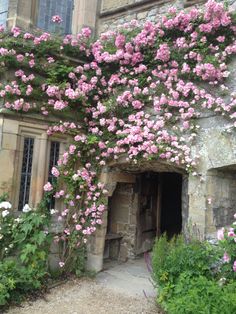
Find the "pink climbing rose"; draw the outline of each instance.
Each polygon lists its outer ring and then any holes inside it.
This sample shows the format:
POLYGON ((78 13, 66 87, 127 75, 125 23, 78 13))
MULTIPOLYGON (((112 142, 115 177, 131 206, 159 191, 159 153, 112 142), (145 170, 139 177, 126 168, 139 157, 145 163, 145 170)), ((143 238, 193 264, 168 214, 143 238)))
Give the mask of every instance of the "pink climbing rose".
POLYGON ((63 20, 62 19, 59 15, 55 15, 53 16, 52 17, 52 22, 55 23, 59 24, 62 23, 63 20))
POLYGON ((48 192, 53 190, 53 188, 50 182, 47 182, 44 186, 44 191, 48 192))
POLYGON ((161 60, 161 61, 165 62, 169 61, 170 57, 170 52, 168 44, 161 44, 158 50, 157 51, 155 59, 161 60))

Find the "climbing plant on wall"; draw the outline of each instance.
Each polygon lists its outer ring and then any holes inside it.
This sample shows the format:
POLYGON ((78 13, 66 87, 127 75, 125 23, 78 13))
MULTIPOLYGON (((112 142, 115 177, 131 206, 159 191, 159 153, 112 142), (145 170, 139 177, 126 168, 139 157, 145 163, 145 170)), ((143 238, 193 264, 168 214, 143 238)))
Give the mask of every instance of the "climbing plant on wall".
POLYGON ((45 193, 64 200, 64 209, 58 215, 58 219, 64 221, 64 231, 56 236, 54 241, 68 243, 59 266, 64 267, 69 264, 75 251, 80 247, 102 222, 102 214, 105 209, 104 195, 106 194, 103 184, 98 181, 100 170, 112 160, 118 160, 121 156, 129 162, 137 163, 143 160, 161 159, 183 168, 197 176, 196 168, 199 156, 191 154, 191 147, 197 135, 198 126, 197 119, 203 111, 207 110, 226 117, 232 127, 236 127, 235 94, 229 94, 227 103, 220 95, 214 96, 209 87, 217 87, 224 94, 229 89, 223 83, 230 73, 228 67, 229 61, 236 52, 236 27, 234 15, 230 14, 224 4, 209 0, 203 9, 192 8, 187 11, 178 12, 173 7, 158 23, 154 24, 148 21, 141 27, 136 20, 123 25, 117 30, 101 34, 98 40, 92 41, 91 32, 87 27, 76 36, 68 35, 62 39, 47 33, 39 34, 24 33, 15 26, 9 33, 1 29, 0 68, 3 77, 0 92, 5 108, 23 113, 37 112, 49 117, 59 117, 60 121, 49 126, 48 135, 59 133, 70 135, 72 140, 67 150, 59 161, 57 166, 52 168, 52 174, 58 179, 53 187, 49 182, 44 185, 45 193), (6 72, 13 73, 15 79, 5 76, 6 72))

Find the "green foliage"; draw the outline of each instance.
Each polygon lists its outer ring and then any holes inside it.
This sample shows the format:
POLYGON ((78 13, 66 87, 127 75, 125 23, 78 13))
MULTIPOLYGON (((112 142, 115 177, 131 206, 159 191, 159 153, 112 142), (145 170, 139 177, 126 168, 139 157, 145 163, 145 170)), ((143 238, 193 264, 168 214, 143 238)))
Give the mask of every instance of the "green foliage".
MULTIPOLYGON (((233 222, 233 223, 230 228, 223 228, 219 230, 218 231, 218 238, 220 239, 219 244, 222 249, 222 256, 224 263, 222 263, 220 268, 221 274, 221 276, 227 279, 228 280, 235 280, 236 278, 236 236, 235 238, 236 230, 236 222, 233 222)), ((234 218, 236 218, 236 215, 234 215, 234 218)))
POLYGON ((55 82, 62 84, 63 82, 65 85, 68 79, 68 74, 73 71, 74 68, 71 66, 65 64, 61 64, 57 62, 54 62, 47 70, 48 78, 46 82, 48 83, 46 84, 55 84, 55 82))
POLYGON ((236 282, 227 283, 226 285, 220 285, 219 274, 214 270, 219 263, 221 251, 218 247, 207 242, 194 240, 186 244, 182 236, 178 236, 169 241, 164 234, 160 239, 156 241, 153 252, 152 264, 153 266, 153 277, 158 289, 158 301, 165 310, 170 314, 178 314, 176 313, 187 314, 199 313, 206 314, 215 314, 219 313, 227 314, 236 312, 236 282))
MULTIPOLYGON (((47 271, 48 255, 52 237, 48 231, 50 220, 48 216, 43 213, 42 208, 33 211, 23 212, 19 217, 15 218, 12 211, 5 215, 3 215, 0 209, 0 225, 1 229, 0 254, 1 258, 0 267, 0 306, 3 306, 13 301, 16 302, 20 301, 24 295, 35 290, 40 288, 44 282, 48 274, 47 271)), ((8 197, 5 195, 1 197, 1 201, 5 201, 8 197)))
POLYGON ((153 253, 153 261, 154 277, 159 285, 164 285, 168 282, 174 284, 179 277, 182 272, 187 272, 193 275, 203 275, 208 277, 212 277, 211 267, 218 259, 219 253, 217 253, 215 248, 210 244, 206 242, 202 242, 195 240, 187 244, 185 242, 182 236, 178 236, 169 241, 167 240, 166 235, 162 235, 156 242, 153 253))
POLYGON ((4 259, 0 264, 0 306, 6 305, 8 303, 12 301, 15 303, 20 302, 23 297, 23 295, 27 293, 31 293, 33 290, 38 289, 42 286, 43 278, 45 278, 45 271, 39 267, 35 263, 34 268, 27 263, 23 264, 15 258, 10 258, 8 259, 4 259))
POLYGON ((185 273, 181 274, 176 285, 173 290, 172 296, 167 303, 167 310, 169 314, 196 314, 194 313, 203 314, 227 314, 236 312, 236 284, 235 282, 229 285, 222 287, 215 281, 203 276, 196 276, 192 277, 192 275, 185 273))

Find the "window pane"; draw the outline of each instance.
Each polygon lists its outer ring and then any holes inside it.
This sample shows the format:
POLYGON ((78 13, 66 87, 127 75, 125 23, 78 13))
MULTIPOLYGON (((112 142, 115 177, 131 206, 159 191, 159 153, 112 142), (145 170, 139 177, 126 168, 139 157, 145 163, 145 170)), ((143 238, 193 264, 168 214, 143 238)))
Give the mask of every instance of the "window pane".
MULTIPOLYGON (((59 158, 60 143, 52 140, 50 148, 49 164, 48 181, 51 183, 55 182, 56 178, 51 174, 51 171, 52 167, 56 165, 59 158)), ((55 207, 55 198, 52 196, 49 203, 48 208, 51 209, 55 207)))
POLYGON ((71 32, 72 14, 73 10, 74 0, 40 0, 39 2, 39 6, 37 23, 37 27, 38 27, 46 31, 53 32, 59 30, 64 34, 70 34, 71 32), (62 19, 63 20, 61 24, 56 24, 50 21, 53 15, 59 15, 62 19))
POLYGON ((0 0, 0 25, 6 26, 6 22, 8 13, 9 0, 0 0))
POLYGON ((18 210, 21 212, 25 204, 28 204, 29 200, 30 187, 31 177, 32 167, 33 155, 34 139, 32 138, 25 138, 24 141, 24 148, 23 153, 22 168, 21 173, 20 190, 19 201, 18 210))

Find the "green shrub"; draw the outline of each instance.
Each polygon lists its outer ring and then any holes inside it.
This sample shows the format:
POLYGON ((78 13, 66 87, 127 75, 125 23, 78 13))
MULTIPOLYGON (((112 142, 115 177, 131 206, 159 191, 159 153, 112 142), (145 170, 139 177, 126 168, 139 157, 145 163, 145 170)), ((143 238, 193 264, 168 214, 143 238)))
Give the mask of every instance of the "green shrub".
POLYGON ((153 274, 155 282, 160 286, 167 285, 165 283, 174 284, 179 277, 182 272, 187 272, 193 275, 198 276, 202 275, 210 278, 212 275, 211 266, 215 264, 218 259, 219 254, 216 248, 207 242, 203 242, 195 240, 187 244, 185 242, 181 235, 176 237, 169 241, 167 239, 165 234, 156 241, 153 252, 152 265, 153 263, 153 274))
POLYGON ((197 313, 212 314, 227 314, 236 313, 236 283, 232 282, 220 287, 219 280, 220 273, 217 273, 220 257, 222 253, 218 246, 213 245, 205 241, 193 240, 186 244, 182 236, 178 236, 169 241, 164 234, 160 239, 157 240, 154 247, 152 260, 153 272, 153 278, 158 289, 158 301, 163 308, 170 314, 174 314, 178 313, 185 314, 197 313))
POLYGON ((6 200, 6 196, 0 197, 0 257, 0 308, 8 304, 12 301, 18 302, 22 299, 23 295, 27 295, 40 288, 45 280, 47 275, 47 262, 50 245, 52 238, 48 231, 48 227, 51 219, 46 214, 39 210, 32 210, 28 207, 17 219, 11 209, 11 204, 6 200))
POLYGON ((11 301, 18 302, 21 300, 23 295, 41 287, 42 283, 42 279, 45 278, 45 272, 41 271, 41 273, 37 267, 31 267, 28 265, 24 265, 15 259, 11 258, 3 260, 0 264, 0 306, 4 305, 11 301))
POLYGON ((180 274, 180 276, 173 290, 172 296, 166 304, 166 309, 169 314, 197 314, 230 314, 236 313, 236 283, 232 283, 232 284, 221 287, 216 281, 212 280, 203 276, 193 276, 187 273, 180 274))

